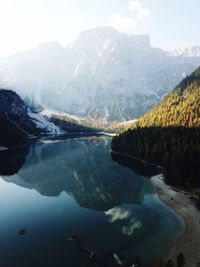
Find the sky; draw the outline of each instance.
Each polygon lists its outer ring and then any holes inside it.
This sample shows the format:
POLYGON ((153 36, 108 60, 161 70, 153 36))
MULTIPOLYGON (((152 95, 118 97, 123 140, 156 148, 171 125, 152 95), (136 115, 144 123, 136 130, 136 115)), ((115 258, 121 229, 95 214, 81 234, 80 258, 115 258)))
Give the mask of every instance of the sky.
POLYGON ((151 45, 155 47, 159 47, 166 50, 191 46, 200 45, 200 0, 0 0, 0 57, 9 56, 21 51, 34 48, 41 43, 55 41, 65 46, 77 36, 82 31, 86 29, 103 26, 111 26, 122 32, 130 34, 149 34, 151 39, 151 45))

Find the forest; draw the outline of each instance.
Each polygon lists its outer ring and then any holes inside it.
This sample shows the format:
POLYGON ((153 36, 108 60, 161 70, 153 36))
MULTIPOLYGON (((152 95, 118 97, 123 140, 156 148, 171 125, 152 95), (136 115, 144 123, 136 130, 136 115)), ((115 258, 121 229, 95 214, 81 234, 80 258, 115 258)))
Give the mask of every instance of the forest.
POLYGON ((11 121, 7 120, 7 119, 4 113, 0 112, 0 122, 1 128, 0 135, 1 145, 5 146, 6 147, 14 147, 24 145, 26 142, 27 144, 27 136, 14 125, 11 121))
POLYGON ((140 159, 162 166, 171 171, 172 170, 177 174, 175 183, 183 184, 190 183, 200 186, 200 111, 200 67, 188 77, 187 77, 160 103, 134 123, 128 130, 121 133, 112 139, 112 150, 132 155, 140 159))

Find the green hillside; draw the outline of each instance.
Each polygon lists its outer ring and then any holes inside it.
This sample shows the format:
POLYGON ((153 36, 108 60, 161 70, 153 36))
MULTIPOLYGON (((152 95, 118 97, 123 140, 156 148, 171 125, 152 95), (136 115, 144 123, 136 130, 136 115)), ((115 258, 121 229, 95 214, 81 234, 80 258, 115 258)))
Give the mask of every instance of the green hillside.
POLYGON ((179 176, 180 182, 191 182, 196 184, 200 184, 200 117, 200 67, 197 70, 183 80, 163 101, 143 116, 126 131, 113 138, 112 143, 112 150, 129 154, 136 157, 165 167, 181 174, 181 179, 179 176))

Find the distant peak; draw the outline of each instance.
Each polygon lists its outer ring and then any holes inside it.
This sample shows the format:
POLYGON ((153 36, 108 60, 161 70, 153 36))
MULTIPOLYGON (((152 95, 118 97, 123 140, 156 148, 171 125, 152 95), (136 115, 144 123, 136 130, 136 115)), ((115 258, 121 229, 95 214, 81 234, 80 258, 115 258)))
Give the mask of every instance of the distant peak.
POLYGON ((168 51, 168 54, 171 56, 186 57, 200 57, 200 46, 191 46, 193 47, 179 48, 174 50, 168 51))
POLYGON ((127 40, 132 46, 144 48, 145 47, 150 47, 150 36, 146 34, 135 34, 129 35, 126 33, 120 32, 112 27, 108 26, 104 26, 106 27, 99 27, 85 30, 80 33, 72 45, 75 43, 80 43, 84 44, 83 43, 87 44, 91 42, 101 43, 105 41, 106 39, 119 40, 127 40))
MULTIPOLYGON (((88 29, 81 32, 78 36, 76 40, 79 40, 91 38, 93 39, 94 38, 100 40, 108 38, 119 38, 122 34, 120 32, 113 28, 108 26, 109 27, 100 27, 88 29)), ((125 35, 124 33, 123 35, 125 35)))

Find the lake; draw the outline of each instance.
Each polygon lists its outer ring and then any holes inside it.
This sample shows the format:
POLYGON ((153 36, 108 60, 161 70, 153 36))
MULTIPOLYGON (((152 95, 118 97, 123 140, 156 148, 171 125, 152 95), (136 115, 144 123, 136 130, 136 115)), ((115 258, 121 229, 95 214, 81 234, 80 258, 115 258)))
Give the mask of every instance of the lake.
POLYGON ((124 264, 140 262, 142 267, 150 266, 159 257, 168 255, 176 239, 184 228, 179 217, 160 201, 154 191, 149 178, 160 172, 148 166, 142 166, 137 162, 127 158, 110 154, 111 137, 89 137, 68 138, 61 140, 41 140, 23 148, 0 153, 0 266, 5 267, 34 267, 38 266, 49 267, 64 267, 115 266, 113 258, 109 253, 115 252, 124 264), (77 239, 69 241, 68 237, 78 235, 82 246, 95 252, 96 257, 100 262, 91 261, 88 254, 80 249, 77 244, 77 239), (25 235, 19 235, 20 228, 26 230, 25 235))

